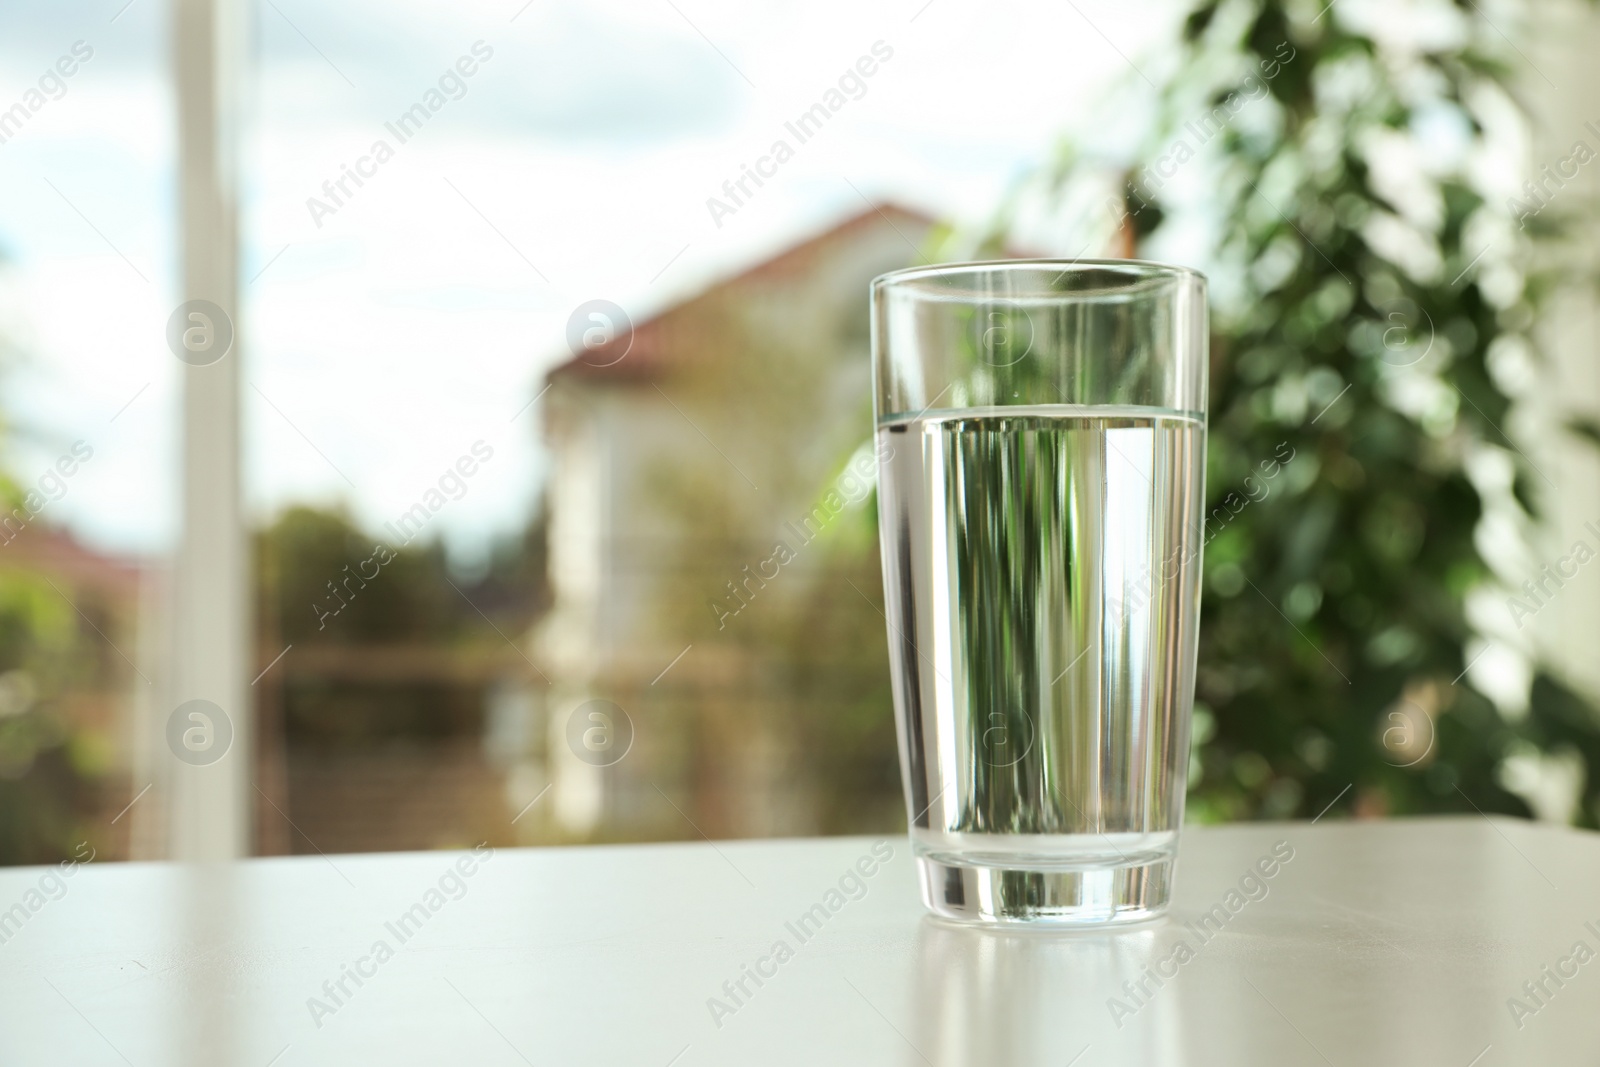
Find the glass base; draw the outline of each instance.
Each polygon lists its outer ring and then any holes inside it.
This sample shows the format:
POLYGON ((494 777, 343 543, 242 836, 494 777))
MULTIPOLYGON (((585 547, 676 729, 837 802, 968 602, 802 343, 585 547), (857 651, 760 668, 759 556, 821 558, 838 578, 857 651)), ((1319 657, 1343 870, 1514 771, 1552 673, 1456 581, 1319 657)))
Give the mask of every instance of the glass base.
POLYGON ((924 902, 938 918, 965 924, 1051 928, 1092 927, 1147 921, 1161 916, 1169 905, 1175 857, 1128 865, 1073 869, 1048 869, 968 865, 923 855, 918 857, 924 902))

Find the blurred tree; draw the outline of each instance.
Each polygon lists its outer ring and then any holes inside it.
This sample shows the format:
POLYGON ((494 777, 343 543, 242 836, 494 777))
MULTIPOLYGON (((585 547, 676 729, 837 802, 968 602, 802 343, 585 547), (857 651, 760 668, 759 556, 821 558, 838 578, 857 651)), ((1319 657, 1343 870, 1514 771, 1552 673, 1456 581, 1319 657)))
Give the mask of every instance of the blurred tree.
POLYGON ((780 642, 798 653, 785 663, 784 687, 805 707, 815 710, 796 722, 798 759, 805 761, 808 779, 820 785, 815 800, 819 833, 856 833, 904 825, 905 813, 897 755, 885 620, 867 596, 881 597, 882 572, 879 560, 876 494, 860 506, 841 513, 816 546, 824 579, 804 588, 791 614, 780 620, 780 642))
MULTIPOLYGON (((377 649, 430 649, 470 657, 517 657, 503 635, 521 635, 549 602, 544 573, 544 524, 538 520, 520 535, 495 545, 482 572, 469 577, 452 571, 439 541, 394 548, 366 533, 341 511, 294 505, 256 537, 258 629, 302 650, 339 649, 352 662, 377 649)), ((382 738, 418 738, 475 733, 481 726, 482 698, 479 685, 401 676, 385 682, 309 675, 291 683, 284 700, 285 728, 291 738, 321 745, 363 745, 382 738)))
MULTIPOLYGON (((121 672, 101 654, 104 645, 43 574, 7 565, 0 567, 0 865, 48 863, 70 857, 76 844, 92 837, 102 845, 103 828, 90 829, 99 798, 98 785, 107 768, 108 740, 87 729, 74 729, 64 706, 75 693, 97 688, 121 690, 121 672)), ((101 604, 79 598, 104 629, 113 629, 101 604)))
POLYGON ((715 420, 729 452, 762 489, 757 493, 717 463, 691 466, 664 455, 651 472, 661 511, 682 533, 671 593, 659 599, 665 630, 695 643, 698 656, 719 656, 724 672, 699 692, 687 691, 671 712, 695 731, 686 753, 697 819, 709 834, 860 833, 903 824, 882 597, 873 485, 870 394, 866 380, 869 329, 863 277, 834 320, 795 330, 772 329, 762 300, 737 286, 711 291, 686 310, 685 332, 706 340, 670 380, 671 395, 698 422, 715 420))
MULTIPOLYGON (((90 694, 115 700, 126 688, 128 669, 117 653, 107 647, 104 633, 117 633, 111 605, 88 589, 80 589, 59 572, 52 577, 25 556, 16 521, 0 534, 0 731, 0 865, 49 863, 72 857, 77 844, 90 839, 96 848, 105 846, 105 827, 92 827, 114 744, 103 732, 74 721, 68 706, 90 694)), ((33 518, 23 504, 27 494, 8 472, 0 471, 0 518, 18 513, 29 520, 23 536, 29 543, 55 536, 43 518, 33 518)), ((0 374, 9 370, 24 356, 6 322, 0 322, 0 374)), ((10 417, 0 423, 0 453, 8 459, 19 430, 10 417)), ((0 251, 0 286, 8 286, 5 255, 0 251)))
MULTIPOLYGON (((1477 810, 1527 814, 1530 807, 1507 787, 1507 759, 1522 751, 1580 753, 1585 770, 1579 820, 1594 826, 1600 794, 1600 734, 1592 708, 1536 661, 1526 702, 1485 696, 1470 665, 1484 644, 1468 617, 1471 598, 1501 589, 1474 536, 1492 510, 1514 530, 1534 513, 1542 476, 1507 434, 1506 370, 1534 348, 1530 334, 1554 281, 1531 253, 1522 210, 1494 191, 1484 162, 1505 153, 1505 124, 1518 116, 1507 42, 1471 0, 1364 22, 1321 0, 1201 0, 1189 13, 1148 137, 1118 181, 1116 213, 1126 251, 1175 254, 1206 269, 1212 281, 1213 322, 1207 534, 1190 811, 1201 820, 1315 815, 1351 788, 1358 814, 1477 810)), ((1071 144, 1044 183, 1059 198, 1094 181, 1084 146, 1071 144)))
POLYGON ((392 544, 364 530, 343 510, 294 505, 257 533, 255 548, 259 649, 263 678, 254 686, 261 787, 273 805, 258 809, 257 848, 268 854, 311 849, 363 851, 453 847, 474 841, 511 842, 505 769, 519 760, 536 708, 519 697, 542 690, 544 683, 517 643, 547 603, 543 517, 492 546, 481 560, 451 560, 438 540, 392 544))

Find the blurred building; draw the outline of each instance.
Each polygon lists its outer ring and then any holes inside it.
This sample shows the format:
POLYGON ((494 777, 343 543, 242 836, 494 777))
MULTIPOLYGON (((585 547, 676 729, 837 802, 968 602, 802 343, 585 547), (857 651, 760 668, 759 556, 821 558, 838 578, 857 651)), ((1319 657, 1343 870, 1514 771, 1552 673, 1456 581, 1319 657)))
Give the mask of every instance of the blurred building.
MULTIPOLYGON (((551 372, 543 410, 550 461, 548 492, 552 610, 532 635, 532 656, 552 680, 543 701, 552 817, 565 833, 606 836, 646 834, 733 836, 817 831, 816 777, 790 764, 786 718, 804 714, 804 688, 784 681, 806 652, 830 647, 828 634, 797 638, 792 629, 823 581, 839 570, 838 558, 807 549, 776 578, 753 577, 749 568, 769 559, 787 524, 805 517, 871 437, 868 288, 874 275, 919 263, 933 221, 912 211, 885 205, 872 208, 649 318, 600 340, 551 372)), ((870 618, 870 644, 846 640, 855 669, 836 672, 843 686, 870 684, 883 658, 882 620, 846 585, 835 580, 832 596, 852 619, 870 618)), ((877 596, 875 541, 868 552, 870 595, 877 596)))

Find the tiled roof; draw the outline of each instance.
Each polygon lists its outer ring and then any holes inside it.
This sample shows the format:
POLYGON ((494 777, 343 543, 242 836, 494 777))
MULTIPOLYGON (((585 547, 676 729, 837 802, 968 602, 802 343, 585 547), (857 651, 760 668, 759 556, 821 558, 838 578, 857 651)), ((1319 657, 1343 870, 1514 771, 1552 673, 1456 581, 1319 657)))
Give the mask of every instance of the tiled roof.
POLYGON ((623 380, 653 377, 660 372, 668 347, 662 342, 675 313, 687 305, 723 289, 751 280, 770 281, 804 272, 829 245, 868 226, 886 223, 892 227, 901 221, 924 229, 936 220, 913 209, 891 204, 878 204, 729 277, 723 278, 691 297, 661 311, 600 346, 577 355, 549 371, 548 378, 570 376, 623 380))

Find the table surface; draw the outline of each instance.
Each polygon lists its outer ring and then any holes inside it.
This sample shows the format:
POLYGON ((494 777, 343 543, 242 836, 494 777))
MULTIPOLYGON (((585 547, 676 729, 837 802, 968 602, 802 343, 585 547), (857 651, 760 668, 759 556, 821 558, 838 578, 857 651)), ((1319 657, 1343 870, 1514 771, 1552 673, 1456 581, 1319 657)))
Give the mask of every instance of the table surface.
POLYGON ((865 838, 279 858, 212 867, 104 863, 0 870, 0 1064, 59 1065, 541 1064, 925 1064, 1399 1065, 1455 1067, 1596 1062, 1600 1045, 1600 835, 1478 817, 1362 823, 1258 824, 1184 831, 1174 907, 1165 921, 1112 933, 997 933, 940 925, 923 917, 906 840, 865 838))

